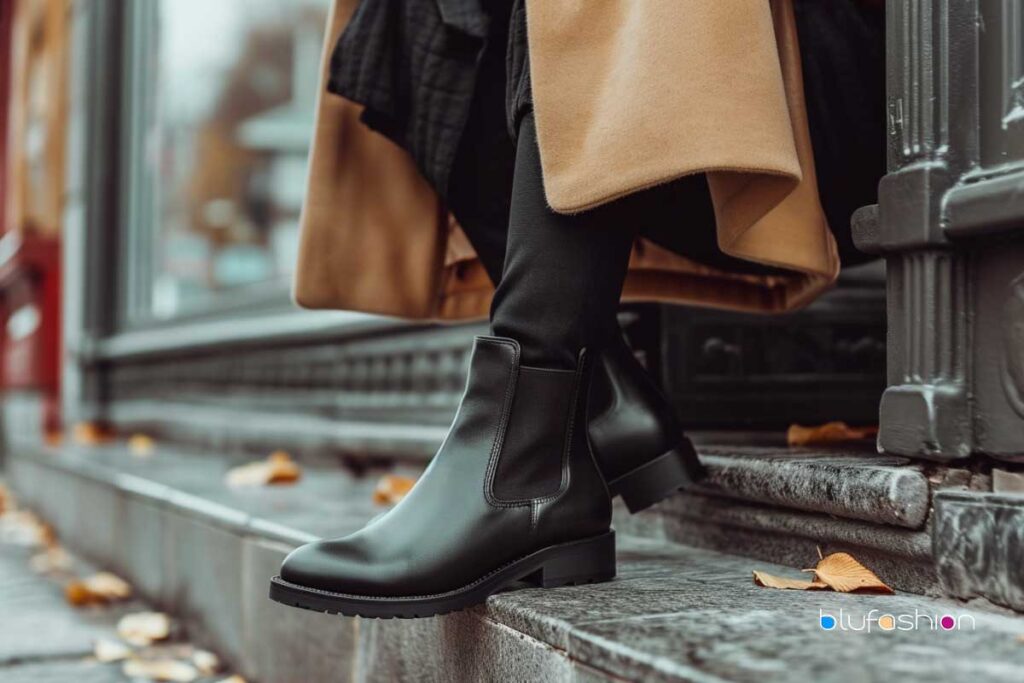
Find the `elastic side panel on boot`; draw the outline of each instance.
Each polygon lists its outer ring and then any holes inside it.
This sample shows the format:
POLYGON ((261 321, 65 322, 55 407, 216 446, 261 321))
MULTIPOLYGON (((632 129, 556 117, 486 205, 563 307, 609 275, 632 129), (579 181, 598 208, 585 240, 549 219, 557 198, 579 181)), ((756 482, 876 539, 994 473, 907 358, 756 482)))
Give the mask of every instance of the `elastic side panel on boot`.
POLYGON ((493 493, 499 500, 508 501, 538 498, 556 494, 561 484, 563 455, 566 444, 567 430, 572 417, 575 371, 555 370, 521 367, 511 412, 492 487, 493 493))

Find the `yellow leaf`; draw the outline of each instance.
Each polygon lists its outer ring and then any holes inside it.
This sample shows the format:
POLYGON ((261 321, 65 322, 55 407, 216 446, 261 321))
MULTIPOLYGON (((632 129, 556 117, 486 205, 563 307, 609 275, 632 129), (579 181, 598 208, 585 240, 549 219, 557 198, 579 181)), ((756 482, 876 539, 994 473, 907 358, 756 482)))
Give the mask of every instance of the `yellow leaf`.
POLYGON ((894 593, 893 589, 887 585, 875 574, 847 553, 840 552, 827 555, 820 561, 814 569, 804 570, 814 573, 816 578, 838 592, 863 592, 894 593))
POLYGON ((124 615, 117 624, 117 631, 120 637, 130 644, 138 646, 148 646, 154 642, 167 638, 170 632, 170 619, 166 614, 154 612, 142 612, 124 615))
POLYGON ((398 503, 411 489, 415 483, 415 479, 408 477, 393 475, 385 475, 380 478, 373 493, 373 502, 379 505, 392 505, 398 503))
POLYGON ((780 589, 801 590, 820 590, 828 588, 826 584, 816 579, 811 580, 795 579, 777 576, 758 571, 753 571, 754 584, 763 587, 780 589))
POLYGON ((144 458, 152 455, 155 449, 155 442, 153 438, 145 434, 134 434, 128 440, 128 447, 131 454, 137 457, 144 458))
POLYGON ((301 467, 291 459, 290 455, 283 451, 275 451, 267 459, 246 464, 229 470, 226 476, 226 483, 232 487, 246 487, 293 483, 301 478, 301 467))
POLYGON ((810 445, 840 443, 846 441, 865 439, 877 435, 877 427, 852 428, 844 422, 836 421, 816 426, 808 427, 796 424, 792 424, 787 431, 787 442, 789 446, 805 446, 810 445))
POLYGON ((132 650, 122 643, 116 641, 106 640, 99 640, 95 642, 94 651, 94 655, 98 662, 106 663, 123 660, 132 655, 132 650))
POLYGON ((178 683, 189 683, 199 677, 199 673, 191 664, 171 659, 158 659, 152 660, 130 659, 124 663, 122 669, 126 677, 133 678, 143 678, 155 681, 164 681, 178 683))
POLYGON ((105 603, 130 597, 132 593, 132 587, 122 579, 108 572, 101 572, 82 580, 75 580, 68 583, 65 587, 65 595, 68 602, 75 606, 105 603))

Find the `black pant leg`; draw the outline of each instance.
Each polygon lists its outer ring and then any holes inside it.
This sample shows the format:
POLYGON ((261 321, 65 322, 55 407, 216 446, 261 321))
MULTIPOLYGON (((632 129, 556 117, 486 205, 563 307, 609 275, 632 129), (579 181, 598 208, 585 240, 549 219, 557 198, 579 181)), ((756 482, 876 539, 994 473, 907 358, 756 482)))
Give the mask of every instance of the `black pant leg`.
POLYGON ((515 144, 508 132, 506 121, 505 51, 503 34, 497 31, 483 55, 466 124, 461 136, 448 183, 447 205, 465 232, 493 283, 497 285, 502 276, 508 227, 510 198, 515 162, 515 144))
POLYGON ((519 130, 504 273, 493 300, 491 313, 493 334, 514 338, 521 344, 524 364, 552 368, 574 368, 581 348, 600 349, 618 330, 616 314, 626 273, 633 236, 627 205, 615 202, 575 215, 557 214, 548 207, 544 192, 539 151, 532 113, 522 119, 519 130))

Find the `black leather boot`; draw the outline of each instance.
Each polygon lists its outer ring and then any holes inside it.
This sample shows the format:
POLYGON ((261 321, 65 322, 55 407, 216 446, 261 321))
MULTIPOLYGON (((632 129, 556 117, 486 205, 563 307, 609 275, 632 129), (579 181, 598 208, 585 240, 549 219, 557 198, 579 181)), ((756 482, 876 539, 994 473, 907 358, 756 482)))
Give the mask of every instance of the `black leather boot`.
POLYGON ((609 580, 615 575, 614 535, 610 530, 611 507, 607 490, 588 447, 586 424, 588 374, 583 354, 577 370, 552 370, 520 366, 518 343, 508 338, 476 337, 466 389, 450 431, 436 456, 409 494, 395 507, 346 539, 312 542, 291 552, 270 585, 270 597, 277 602, 318 611, 370 617, 425 617, 465 608, 520 580, 546 587, 609 580))
POLYGON ((671 408, 621 336, 601 352, 595 365, 589 402, 590 410, 589 435, 594 456, 612 495, 621 495, 630 512, 638 512, 660 501, 706 476, 691 442, 684 434, 671 408))

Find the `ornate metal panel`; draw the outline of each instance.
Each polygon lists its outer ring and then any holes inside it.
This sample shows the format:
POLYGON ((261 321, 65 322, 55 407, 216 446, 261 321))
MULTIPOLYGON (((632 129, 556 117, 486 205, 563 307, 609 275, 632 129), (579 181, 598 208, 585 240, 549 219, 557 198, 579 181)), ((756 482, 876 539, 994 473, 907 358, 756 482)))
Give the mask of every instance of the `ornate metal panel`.
POLYGON ((1024 0, 909 0, 888 2, 890 126, 890 173, 881 182, 876 224, 870 208, 859 213, 858 244, 885 255, 888 263, 889 385, 881 401, 879 447, 886 452, 938 459, 956 458, 979 452, 1007 459, 1024 459, 1024 413, 1021 408, 1022 301, 1020 283, 1024 277, 1024 205, 1021 201, 1024 175, 1024 0))

